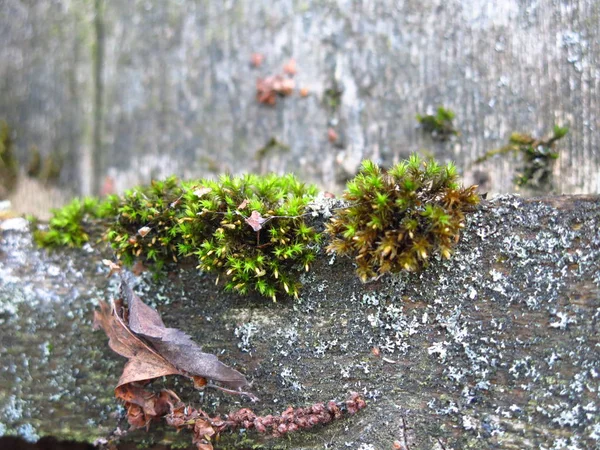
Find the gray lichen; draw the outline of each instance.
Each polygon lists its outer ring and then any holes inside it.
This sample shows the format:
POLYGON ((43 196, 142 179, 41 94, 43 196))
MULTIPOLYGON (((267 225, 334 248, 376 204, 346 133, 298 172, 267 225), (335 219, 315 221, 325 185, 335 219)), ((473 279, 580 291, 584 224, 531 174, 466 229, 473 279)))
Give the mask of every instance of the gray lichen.
MULTIPOLYGON (((253 407, 262 413, 278 412, 287 406, 345 397, 349 391, 358 391, 370 400, 368 409, 351 419, 278 443, 290 448, 330 448, 388 448, 405 434, 411 449, 448 448, 595 448, 600 442, 599 400, 600 352, 594 337, 600 312, 600 201, 589 197, 527 201, 509 195, 484 204, 471 216, 452 261, 435 260, 423 273, 389 276, 365 285, 354 278, 351 262, 343 257, 329 265, 329 257, 321 254, 313 270, 302 277, 304 288, 299 301, 268 304, 214 292, 214 279, 189 269, 178 272, 159 284, 147 278, 137 279, 135 289, 159 309, 166 323, 186 331, 212 352, 254 380, 253 388, 262 401, 253 407)), ((103 335, 91 333, 90 315, 98 300, 116 295, 117 283, 102 276, 106 271, 94 250, 48 255, 31 247, 27 234, 7 231, 2 237, 0 259, 0 324, 4 329, 0 347, 6 366, 0 374, 0 383, 10 387, 0 393, 0 429, 7 434, 17 434, 20 426, 31 424, 35 433, 90 440, 106 435, 117 426, 120 413, 111 392, 123 361, 109 352, 103 335), (6 412, 12 403, 21 407, 16 417, 6 412)), ((199 394, 178 380, 171 386, 181 397, 212 411, 223 412, 240 407, 240 400, 209 390, 199 394)), ((151 434, 156 441, 166 438, 158 428, 151 434)), ((313 220, 318 223, 326 209, 319 207, 313 220)), ((278 445, 275 441, 262 441, 268 449, 278 445)))

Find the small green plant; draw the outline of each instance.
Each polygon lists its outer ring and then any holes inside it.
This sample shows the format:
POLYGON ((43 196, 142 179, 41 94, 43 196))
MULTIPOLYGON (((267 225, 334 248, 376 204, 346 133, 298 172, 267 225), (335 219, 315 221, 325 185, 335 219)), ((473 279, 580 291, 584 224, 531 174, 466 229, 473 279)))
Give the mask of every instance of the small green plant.
POLYGON ((171 177, 161 181, 153 180, 150 185, 136 188, 126 191, 122 197, 112 196, 108 200, 113 211, 113 219, 106 233, 105 237, 115 251, 117 258, 130 267, 136 259, 150 267, 156 272, 160 271, 167 262, 177 262, 179 238, 177 231, 178 215, 182 208, 181 201, 184 191, 177 177, 171 177))
POLYGON ((554 149, 556 141, 562 139, 568 132, 568 127, 554 126, 552 135, 548 138, 544 139, 536 139, 529 135, 518 133, 512 133, 509 139, 509 143, 502 147, 489 151, 484 155, 476 160, 475 163, 480 163, 485 161, 496 155, 511 153, 515 155, 521 154, 523 159, 514 178, 514 182, 517 186, 544 189, 552 185, 552 167, 553 163, 559 156, 558 152, 554 149))
POLYGON ((452 111, 440 106, 435 115, 423 115, 417 114, 416 119, 421 124, 421 128, 435 139, 443 141, 447 140, 452 136, 458 135, 460 133, 455 128, 452 122, 455 117, 455 113, 452 111))
POLYGON ((453 248, 459 238, 460 231, 465 225, 465 213, 480 201, 474 185, 464 189, 458 185, 456 167, 452 164, 440 165, 432 159, 423 161, 414 153, 410 158, 385 171, 371 161, 364 161, 360 172, 347 186, 344 197, 350 203, 349 207, 340 209, 327 226, 328 233, 333 237, 327 252, 355 257, 357 265, 357 273, 363 282, 388 272, 415 271, 424 267, 433 253, 449 259, 453 248))
POLYGON ((43 230, 36 227, 33 232, 34 239, 38 246, 46 248, 69 247, 80 247, 90 240, 90 235, 99 226, 99 220, 110 215, 110 208, 108 204, 100 202, 97 198, 89 198, 75 199, 62 208, 52 210, 53 214, 47 230, 43 230))
POLYGON ((202 180, 199 185, 189 187, 184 195, 185 213, 179 220, 179 233, 182 238, 179 249, 181 255, 197 255, 200 269, 207 271, 216 271, 226 280, 225 289, 245 293, 253 291, 274 299, 280 292, 297 297, 300 286, 298 275, 300 271, 307 270, 315 258, 320 236, 313 228, 307 225, 304 214, 305 207, 314 197, 317 191, 315 186, 307 186, 300 182, 292 175, 279 176, 275 175, 260 176, 248 174, 240 177, 225 175, 218 180, 202 180))

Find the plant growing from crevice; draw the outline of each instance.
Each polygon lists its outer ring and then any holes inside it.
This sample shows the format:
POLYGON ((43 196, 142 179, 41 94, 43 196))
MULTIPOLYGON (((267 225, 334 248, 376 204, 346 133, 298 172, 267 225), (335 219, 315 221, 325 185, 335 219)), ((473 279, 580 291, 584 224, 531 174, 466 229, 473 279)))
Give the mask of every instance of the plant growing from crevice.
POLYGON ((568 127, 562 127, 555 125, 552 134, 549 138, 543 139, 537 139, 528 134, 516 133, 512 133, 509 139, 509 143, 502 147, 489 151, 479 158, 475 160, 476 164, 481 163, 491 158, 496 155, 502 155, 511 153, 514 155, 522 155, 522 163, 517 169, 513 181, 519 187, 527 187, 544 190, 552 186, 552 167, 555 160, 559 157, 559 153, 555 149, 556 142, 564 137, 569 131, 568 127))
POLYGON ((248 174, 238 177, 223 175, 218 181, 202 180, 195 190, 188 189, 182 198, 186 207, 184 216, 179 219, 179 232, 182 238, 179 250, 182 255, 197 255, 201 270, 218 272, 225 280, 225 289, 243 294, 253 291, 274 299, 280 292, 297 297, 300 286, 298 279, 299 272, 307 270, 315 258, 320 236, 313 228, 307 225, 304 214, 305 206, 316 196, 316 186, 301 184, 292 174, 282 176, 274 175, 260 176, 248 174))
POLYGON ((34 223, 33 237, 37 245, 44 248, 71 247, 81 247, 90 240, 90 236, 102 229, 101 220, 112 215, 112 210, 108 202, 102 202, 95 198, 86 197, 82 199, 75 199, 65 206, 59 209, 52 209, 53 215, 48 224, 48 229, 41 229, 34 223))
POLYGON ((389 272, 416 271, 426 266, 432 255, 438 254, 445 258, 450 258, 453 248, 460 236, 460 231, 465 225, 465 216, 479 201, 475 186, 464 188, 459 185, 455 164, 440 165, 432 159, 424 161, 414 153, 408 160, 398 163, 386 172, 370 160, 364 161, 360 172, 348 185, 343 198, 349 202, 349 207, 340 209, 327 225, 327 231, 333 239, 327 248, 328 252, 354 257, 357 265, 357 274, 363 282, 389 272))
POLYGON ((417 114, 416 118, 424 132, 430 133, 433 139, 444 141, 448 140, 450 137, 459 135, 458 130, 454 127, 453 122, 455 116, 454 112, 441 106, 440 106, 434 115, 425 115, 417 114))

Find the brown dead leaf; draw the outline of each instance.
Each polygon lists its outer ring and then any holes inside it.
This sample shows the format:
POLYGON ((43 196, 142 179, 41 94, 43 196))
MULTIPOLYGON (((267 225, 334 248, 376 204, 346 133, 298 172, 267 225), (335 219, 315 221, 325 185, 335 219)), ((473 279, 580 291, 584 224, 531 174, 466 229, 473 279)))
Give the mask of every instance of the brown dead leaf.
POLYGON ((237 207, 238 210, 242 210, 246 208, 249 202, 248 203, 248 199, 244 199, 242 203, 237 207))
POLYGON ((129 306, 129 326, 132 332, 150 342, 152 346, 160 356, 190 377, 196 376, 217 381, 232 389, 238 390, 250 385, 242 374, 219 361, 215 355, 201 351, 201 347, 186 334, 178 329, 165 327, 160 315, 153 309, 141 301, 141 300, 123 279, 122 291, 129 306))
POLYGON ((141 227, 138 231, 138 233, 141 237, 145 237, 151 230, 151 228, 147 226, 143 226, 145 227, 141 227))
POLYGON ((268 219, 263 218, 259 212, 255 210, 254 212, 253 210, 250 217, 245 219, 246 223, 251 226, 254 231, 257 232, 261 230, 263 225, 268 219))
POLYGON ((193 342, 190 337, 178 329, 166 327, 156 311, 141 301, 122 277, 122 293, 129 306, 129 310, 125 309, 121 300, 114 301, 111 306, 104 302, 100 302, 100 310, 94 313, 94 327, 103 329, 109 338, 109 345, 112 350, 129 359, 125 366, 115 389, 116 397, 124 400, 130 424, 135 427, 146 426, 155 418, 163 416, 170 411, 170 406, 180 401, 175 394, 166 390, 157 394, 143 389, 138 385, 160 377, 171 375, 181 375, 193 379, 195 387, 201 387, 206 384, 206 379, 216 380, 229 388, 217 387, 232 394, 243 394, 255 399, 254 395, 239 391, 250 384, 242 374, 220 362, 215 355, 202 352, 200 346, 193 342))
POLYGON ((103 259, 102 262, 105 265, 110 269, 109 273, 106 278, 110 278, 114 273, 116 273, 120 272, 121 268, 120 264, 115 263, 112 261, 107 259, 103 259))
POLYGON ((113 303, 112 308, 105 302, 100 302, 100 311, 96 311, 94 315, 94 329, 102 328, 109 338, 109 347, 117 353, 129 359, 118 382, 117 389, 123 385, 135 382, 151 380, 160 377, 170 375, 183 375, 183 373, 175 367, 131 331, 122 318, 119 311, 123 309, 120 301, 113 303))

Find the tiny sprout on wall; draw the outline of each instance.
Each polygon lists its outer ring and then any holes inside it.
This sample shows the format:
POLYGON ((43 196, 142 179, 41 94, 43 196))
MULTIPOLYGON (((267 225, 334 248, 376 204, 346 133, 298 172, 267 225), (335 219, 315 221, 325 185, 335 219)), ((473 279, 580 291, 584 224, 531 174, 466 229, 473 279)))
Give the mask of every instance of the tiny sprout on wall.
POLYGON ((300 286, 298 279, 299 272, 307 270, 315 258, 320 235, 305 222, 304 209, 317 193, 316 186, 307 186, 299 182, 292 174, 282 176, 274 175, 260 176, 248 174, 240 177, 222 175, 218 181, 203 180, 193 189, 187 189, 182 201, 186 205, 183 216, 179 218, 178 233, 183 237, 178 249, 182 255, 195 254, 198 258, 199 268, 206 271, 217 271, 225 280, 225 289, 244 294, 253 291, 274 299, 280 292, 297 297, 300 286))
POLYGON ((417 114, 416 118, 424 132, 430 133, 433 138, 437 140, 444 141, 448 140, 451 136, 455 136, 459 134, 458 130, 454 126, 452 122, 455 117, 455 113, 452 111, 440 106, 435 115, 424 115, 417 114))
POLYGON ((354 256, 357 266, 357 273, 363 282, 389 272, 416 271, 426 266, 431 255, 438 253, 445 258, 450 258, 453 246, 458 242, 460 231, 465 225, 465 214, 480 202, 474 185, 464 189, 457 182, 458 177, 455 164, 440 165, 431 159, 424 162, 414 153, 410 158, 385 171, 371 161, 364 161, 360 172, 347 186, 344 197, 350 203, 349 207, 339 210, 327 226, 328 233, 333 237, 327 249, 331 253, 354 256))
POLYGON ((562 127, 555 125, 552 134, 549 138, 543 139, 538 139, 534 138, 530 135, 518 133, 512 133, 509 139, 509 143, 502 147, 489 151, 484 155, 476 160, 475 163, 480 163, 485 161, 498 154, 503 154, 512 153, 516 155, 521 154, 523 158, 521 166, 518 167, 514 178, 514 183, 520 187, 527 187, 535 189, 548 190, 552 188, 552 166, 554 161, 559 157, 559 153, 554 149, 556 142, 564 137, 569 131, 568 127, 562 127))

